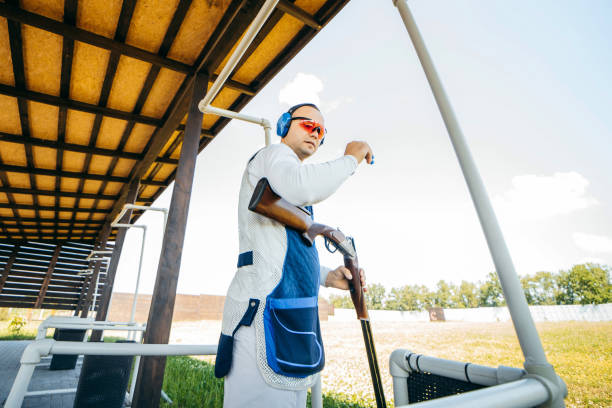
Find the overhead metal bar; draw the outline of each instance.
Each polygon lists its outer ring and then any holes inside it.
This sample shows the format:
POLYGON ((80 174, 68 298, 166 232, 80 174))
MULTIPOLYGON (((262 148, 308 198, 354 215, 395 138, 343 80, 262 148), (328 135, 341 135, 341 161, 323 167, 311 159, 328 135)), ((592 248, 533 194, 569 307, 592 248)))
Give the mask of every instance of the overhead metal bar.
POLYGON ((469 190, 494 263, 525 360, 524 367, 529 374, 540 376, 550 383, 554 389, 546 406, 561 407, 567 390, 564 383, 556 374, 553 367, 547 360, 542 344, 526 301, 525 296, 485 187, 444 88, 410 10, 406 0, 392 0, 400 14, 417 53, 448 132, 469 190))

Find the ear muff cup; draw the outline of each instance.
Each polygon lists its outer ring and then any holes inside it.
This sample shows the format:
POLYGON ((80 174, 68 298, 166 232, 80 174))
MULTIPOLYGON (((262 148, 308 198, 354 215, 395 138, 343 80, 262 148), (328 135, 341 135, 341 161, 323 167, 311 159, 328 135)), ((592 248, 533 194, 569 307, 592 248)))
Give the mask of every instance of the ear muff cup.
POLYGON ((291 123, 292 114, 289 112, 284 112, 279 118, 277 122, 277 133, 281 138, 286 136, 290 127, 291 123))

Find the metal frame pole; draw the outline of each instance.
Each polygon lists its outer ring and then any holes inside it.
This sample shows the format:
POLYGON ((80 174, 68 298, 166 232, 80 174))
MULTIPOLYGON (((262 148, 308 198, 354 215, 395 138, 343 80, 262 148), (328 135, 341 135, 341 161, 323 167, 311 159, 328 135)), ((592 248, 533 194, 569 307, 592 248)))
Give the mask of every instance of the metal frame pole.
POLYGON ((265 145, 267 146, 271 144, 271 130, 272 128, 270 123, 267 119, 255 117, 248 115, 224 109, 213 107, 212 105, 208 105, 203 109, 203 113, 207 113, 248 122, 260 125, 264 128, 265 136, 265 145))
POLYGON ((393 0, 393 4, 397 7, 411 39, 423 68, 442 116, 460 165, 474 204, 492 256, 525 360, 524 366, 528 373, 539 376, 551 391, 550 406, 564 406, 563 399, 567 392, 565 385, 548 362, 541 342, 508 250, 484 185, 455 115, 424 42, 420 34, 406 0, 393 0))

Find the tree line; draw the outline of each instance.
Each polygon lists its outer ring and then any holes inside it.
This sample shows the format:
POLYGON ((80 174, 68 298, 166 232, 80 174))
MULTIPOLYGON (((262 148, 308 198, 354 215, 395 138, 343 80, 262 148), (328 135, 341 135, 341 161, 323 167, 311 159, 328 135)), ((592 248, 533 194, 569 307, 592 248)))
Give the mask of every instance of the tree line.
MULTIPOLYGON (((375 283, 367 285, 368 290, 366 294, 367 307, 372 310, 422 311, 433 307, 452 308, 468 308, 505 306, 505 301, 497 273, 491 271, 484 281, 473 282, 463 281, 459 284, 440 280, 433 291, 424 285, 407 285, 388 291, 383 285, 375 283)), ((612 286, 610 282, 610 266, 587 263, 573 266, 570 270, 562 270, 556 273, 543 271, 524 276, 520 280, 528 305, 540 305, 599 304, 612 302, 612 286)), ((338 308, 353 308, 350 296, 331 294, 329 303, 338 308)))

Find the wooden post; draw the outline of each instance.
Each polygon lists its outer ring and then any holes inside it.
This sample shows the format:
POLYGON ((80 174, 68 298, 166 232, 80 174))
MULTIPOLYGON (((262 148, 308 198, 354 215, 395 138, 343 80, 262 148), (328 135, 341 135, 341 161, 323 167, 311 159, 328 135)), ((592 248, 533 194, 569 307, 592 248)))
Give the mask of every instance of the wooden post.
POLYGON ((48 269, 45 277, 41 286, 37 300, 34 307, 36 309, 41 308, 43 301, 45 296, 58 258, 61 251, 61 244, 57 244, 56 248, 52 257, 49 263, 48 269))
POLYGON ((15 260, 18 254, 20 248, 20 244, 16 244, 14 248, 13 247, 13 251, 8 259, 1 277, 0 278, 0 294, 2 291, 4 286, 12 267, 15 260))
MULTIPOLYGON (((87 317, 89 310, 91 304, 94 296, 97 290, 96 285, 101 266, 101 260, 93 260, 93 273, 89 277, 87 281, 89 285, 85 296, 82 305, 81 313, 81 317, 83 318, 87 317)), ((104 233, 104 238, 98 245, 94 246, 93 250, 97 250, 104 249, 106 245, 107 240, 110 230, 108 229, 104 233)), ((84 283, 85 286, 85 280, 84 283)))
MULTIPOLYGON (((106 281, 104 287, 104 291, 101 297, 96 316, 96 321, 102 321, 106 320, 114 283, 115 277, 127 231, 127 228, 119 228, 116 237, 113 252, 110 263, 107 270, 106 281)), ((139 184, 136 180, 129 188, 126 203, 133 204, 136 198, 139 186, 139 184)), ((93 331, 91 337, 91 341, 101 341, 102 331, 93 331)), ((120 220, 120 223, 129 223, 132 211, 128 210, 120 220)), ((90 284, 95 286, 94 278, 92 274, 92 280, 90 284)), ((113 220, 108 220, 110 233, 110 223, 113 220)))
MULTIPOLYGON (((168 216, 154 291, 152 298, 144 341, 145 344, 167 344, 169 339, 186 226, 196 160, 200 139, 203 115, 198 108, 198 103, 206 94, 209 75, 205 73, 198 73, 196 78, 190 104, 188 117, 168 216)), ((166 361, 166 357, 145 357, 141 360, 133 404, 133 408, 157 408, 159 405, 166 361)))

